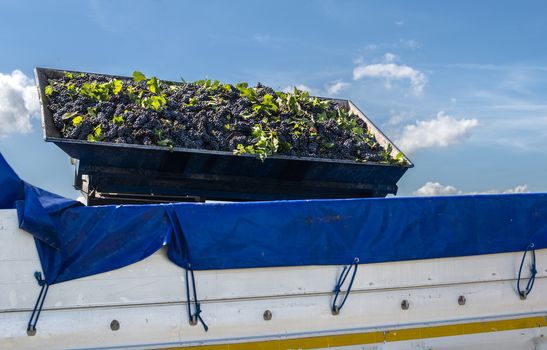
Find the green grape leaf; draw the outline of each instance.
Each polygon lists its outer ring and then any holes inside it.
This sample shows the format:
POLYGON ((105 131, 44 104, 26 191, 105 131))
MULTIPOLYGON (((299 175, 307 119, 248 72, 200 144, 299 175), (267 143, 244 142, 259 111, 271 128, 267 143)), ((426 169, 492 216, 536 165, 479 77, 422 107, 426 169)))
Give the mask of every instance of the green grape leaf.
POLYGON ((146 76, 142 73, 139 71, 134 71, 132 75, 135 82, 137 82, 137 83, 141 81, 146 80, 146 76))

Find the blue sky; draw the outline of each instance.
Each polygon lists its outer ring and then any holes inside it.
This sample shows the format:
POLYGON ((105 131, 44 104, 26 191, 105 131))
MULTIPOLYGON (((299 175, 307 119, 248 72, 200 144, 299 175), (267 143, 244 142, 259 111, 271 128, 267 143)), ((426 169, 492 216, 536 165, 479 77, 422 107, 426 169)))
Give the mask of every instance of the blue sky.
POLYGON ((0 6, 0 150, 21 176, 31 183, 68 196, 78 196, 71 188, 73 170, 66 155, 53 145, 44 142, 32 90, 33 67, 40 66, 128 75, 135 69, 167 80, 213 78, 228 82, 261 82, 279 89, 297 85, 317 94, 351 99, 393 140, 407 151, 415 166, 399 182, 401 195, 470 193, 494 191, 547 191, 547 20, 547 3, 543 1, 462 1, 454 2, 422 1, 297 1, 194 1, 36 1, 2 0, 0 6))

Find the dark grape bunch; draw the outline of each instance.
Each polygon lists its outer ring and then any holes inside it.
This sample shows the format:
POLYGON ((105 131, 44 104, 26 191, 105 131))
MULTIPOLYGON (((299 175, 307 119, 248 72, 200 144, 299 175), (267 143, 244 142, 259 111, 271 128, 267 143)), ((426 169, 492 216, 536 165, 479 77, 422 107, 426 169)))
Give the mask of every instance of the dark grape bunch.
POLYGON ((274 154, 291 156, 351 160, 361 162, 381 162, 397 164, 405 162, 401 154, 392 157, 392 148, 384 149, 370 132, 365 122, 336 102, 311 96, 306 92, 296 89, 292 93, 279 92, 260 84, 253 88, 244 83, 232 85, 209 80, 202 80, 191 83, 176 83, 160 81, 154 77, 147 79, 141 72, 134 72, 133 79, 121 80, 94 74, 79 74, 66 72, 63 77, 49 80, 49 84, 44 91, 49 100, 48 107, 53 114, 54 123, 64 138, 101 142, 153 145, 172 149, 177 147, 231 152, 237 155, 251 154, 263 160, 274 154))

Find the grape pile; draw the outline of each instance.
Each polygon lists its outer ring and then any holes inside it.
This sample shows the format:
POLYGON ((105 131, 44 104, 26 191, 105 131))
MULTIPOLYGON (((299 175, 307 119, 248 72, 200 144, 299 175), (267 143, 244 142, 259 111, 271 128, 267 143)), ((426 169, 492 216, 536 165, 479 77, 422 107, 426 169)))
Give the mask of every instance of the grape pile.
POLYGON ((101 142, 153 145, 171 148, 177 147, 231 152, 238 155, 250 154, 262 159, 275 154, 292 156, 350 160, 364 162, 405 163, 403 155, 391 156, 392 150, 383 148, 369 131, 364 121, 333 101, 315 98, 304 92, 296 89, 291 93, 281 93, 260 84, 256 86, 221 84, 217 81, 205 80, 189 83, 176 83, 160 81, 153 77, 148 79, 141 73, 135 72, 132 79, 117 80, 104 75, 67 73, 63 77, 51 79, 44 92, 49 100, 47 106, 52 113, 54 124, 64 138, 101 142))

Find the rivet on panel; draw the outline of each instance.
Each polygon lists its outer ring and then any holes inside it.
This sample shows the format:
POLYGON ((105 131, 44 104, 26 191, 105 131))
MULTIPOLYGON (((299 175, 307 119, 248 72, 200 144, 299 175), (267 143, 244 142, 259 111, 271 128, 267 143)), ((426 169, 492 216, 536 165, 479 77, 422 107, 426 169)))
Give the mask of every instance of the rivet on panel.
POLYGON ((272 312, 269 310, 265 310, 267 311, 264 311, 263 315, 263 319, 266 321, 268 321, 272 319, 272 312))

